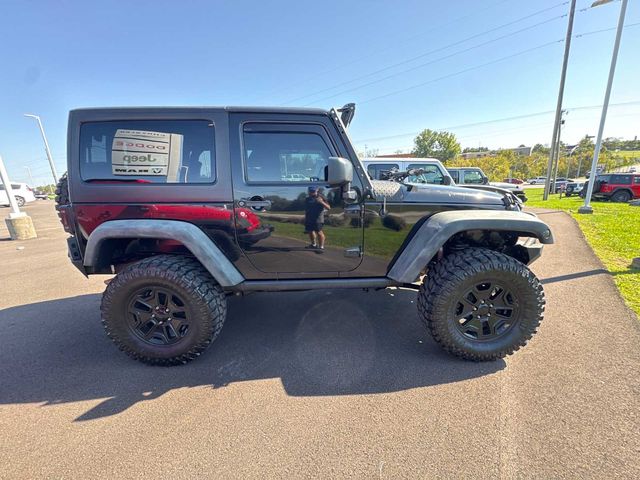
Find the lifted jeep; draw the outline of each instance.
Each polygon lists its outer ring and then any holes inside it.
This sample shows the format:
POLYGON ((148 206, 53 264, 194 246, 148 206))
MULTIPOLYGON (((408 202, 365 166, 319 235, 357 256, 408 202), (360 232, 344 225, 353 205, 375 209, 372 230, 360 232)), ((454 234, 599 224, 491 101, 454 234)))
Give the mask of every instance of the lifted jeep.
POLYGON ((417 289, 419 315, 435 340, 448 352, 468 360, 496 360, 517 350, 533 336, 543 317, 545 301, 541 284, 528 267, 554 239, 547 225, 531 214, 523 213, 521 201, 508 192, 497 193, 445 185, 405 183, 402 171, 387 181, 369 179, 345 131, 356 108, 351 104, 337 110, 278 108, 128 108, 82 109, 70 111, 68 135, 68 172, 57 188, 57 210, 68 237, 69 258, 83 274, 116 274, 105 290, 101 305, 102 320, 108 336, 127 354, 148 364, 171 365, 188 362, 201 354, 218 337, 226 316, 226 295, 262 291, 284 291, 337 288, 380 289, 393 287, 417 289))

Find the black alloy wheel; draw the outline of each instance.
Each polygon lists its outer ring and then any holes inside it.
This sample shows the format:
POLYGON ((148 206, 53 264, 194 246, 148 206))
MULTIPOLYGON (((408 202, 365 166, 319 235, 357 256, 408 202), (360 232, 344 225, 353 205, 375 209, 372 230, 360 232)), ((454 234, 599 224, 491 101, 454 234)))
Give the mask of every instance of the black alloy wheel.
POLYGON ((189 332, 191 318, 187 311, 185 303, 178 294, 166 288, 153 286, 135 291, 128 302, 127 317, 130 330, 143 341, 151 345, 171 345, 180 342, 189 332))
POLYGON ((457 328, 467 338, 478 341, 487 341, 495 339, 507 333, 514 324, 514 320, 518 318, 519 309, 517 295, 495 280, 481 282, 475 285, 459 298, 454 308, 453 314, 458 322, 457 328))

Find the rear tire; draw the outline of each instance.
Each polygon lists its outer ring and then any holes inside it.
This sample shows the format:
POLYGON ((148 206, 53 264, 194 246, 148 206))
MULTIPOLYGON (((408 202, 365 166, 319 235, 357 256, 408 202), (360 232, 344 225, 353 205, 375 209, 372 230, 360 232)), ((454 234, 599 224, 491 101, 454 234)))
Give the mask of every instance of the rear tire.
POLYGON ((15 199, 18 206, 19 207, 23 207, 25 204, 26 203, 24 198, 20 196, 14 196, 15 199))
POLYGON ((447 352, 467 360, 486 361, 502 358, 516 351, 527 343, 536 331, 543 318, 545 302, 543 289, 539 281, 527 267, 512 257, 483 248, 470 248, 450 254, 431 268, 421 287, 418 298, 418 306, 423 322, 433 337, 447 352))
POLYGON ((137 360, 154 365, 173 365, 184 364, 198 357, 219 335, 226 317, 226 297, 222 289, 204 267, 193 258, 169 255, 159 255, 142 260, 129 266, 115 277, 108 285, 103 295, 101 307, 102 321, 107 334, 122 351, 137 360))
POLYGON ((613 202, 626 203, 630 201, 632 197, 630 193, 625 190, 621 190, 616 192, 610 197, 613 202))

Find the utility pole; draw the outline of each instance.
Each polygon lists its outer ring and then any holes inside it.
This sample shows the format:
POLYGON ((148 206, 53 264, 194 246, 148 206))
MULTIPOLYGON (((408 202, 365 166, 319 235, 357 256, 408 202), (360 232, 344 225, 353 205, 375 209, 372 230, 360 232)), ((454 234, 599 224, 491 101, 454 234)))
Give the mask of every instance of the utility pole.
POLYGON ((54 180, 54 184, 58 184, 58 177, 53 159, 50 150, 46 136, 43 127, 40 117, 36 115, 30 114, 24 114, 24 116, 36 119, 44 142, 45 150, 50 166, 52 174, 54 180))
POLYGON ((551 149, 547 169, 543 199, 547 200, 549 195, 550 183, 555 153, 555 147, 561 118, 563 98, 566 74, 571 42, 573 25, 576 5, 576 0, 571 0, 567 31, 565 42, 565 47, 563 63, 561 74, 560 84, 555 117, 553 136, 551 144, 551 149))
MULTIPOLYGON (((562 118, 560 123, 558 126, 557 139, 555 149, 554 165, 553 167, 552 180, 550 190, 550 194, 551 192, 555 193, 555 187, 557 179, 557 174, 559 162, 561 146, 561 136, 562 128, 566 121, 562 118)), ((566 114, 566 110, 562 110, 562 115, 566 114)))
MULTIPOLYGON (((597 175, 597 168, 603 133, 610 97, 611 91, 617 60, 626 11, 628 0, 622 0, 622 2, 617 29, 608 80, 597 137, 592 164, 590 178, 585 199, 585 204, 578 209, 578 213, 587 214, 593 213, 593 209, 590 205, 593 189, 597 175)), ((592 6, 596 6, 609 2, 600 0, 595 2, 592 6)))
POLYGON ((30 186, 33 187, 35 187, 32 175, 31 170, 29 166, 28 166, 23 167, 27 170, 30 182, 30 186))

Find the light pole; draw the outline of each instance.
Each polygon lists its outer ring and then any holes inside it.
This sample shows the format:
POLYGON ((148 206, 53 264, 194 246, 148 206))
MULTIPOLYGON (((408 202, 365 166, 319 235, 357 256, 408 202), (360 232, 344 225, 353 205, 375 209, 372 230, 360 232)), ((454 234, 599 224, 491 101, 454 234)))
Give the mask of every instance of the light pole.
MULTIPOLYGON (((558 96, 553 133, 545 183, 545 187, 543 195, 544 200, 548 199, 551 178, 554 162, 557 138, 559 134, 562 111, 562 105, 565 81, 570 48, 575 10, 576 4, 576 0, 572 0, 571 3, 565 42, 565 49, 558 96)), ((555 183, 554 188, 555 191, 555 183)))
POLYGON ((30 181, 30 185, 31 187, 35 187, 33 180, 33 179, 30 167, 28 166, 23 167, 27 170, 30 181))
MULTIPOLYGON (((613 79, 614 77, 618 54, 624 22, 628 0, 622 0, 622 2, 617 29, 610 68, 608 80, 597 137, 591 169, 591 173, 585 198, 585 204, 578 209, 578 213, 587 214, 593 213, 593 209, 590 204, 597 173, 597 168, 603 133, 610 97, 613 79)), ((591 5, 593 7, 609 3, 614 0, 598 0, 591 5)))
POLYGON ((36 119, 42 136, 45 148, 46 153, 50 166, 52 174, 54 180, 54 184, 58 184, 58 176, 56 170, 50 150, 43 127, 40 117, 38 115, 28 114, 24 114, 24 116, 36 119))

